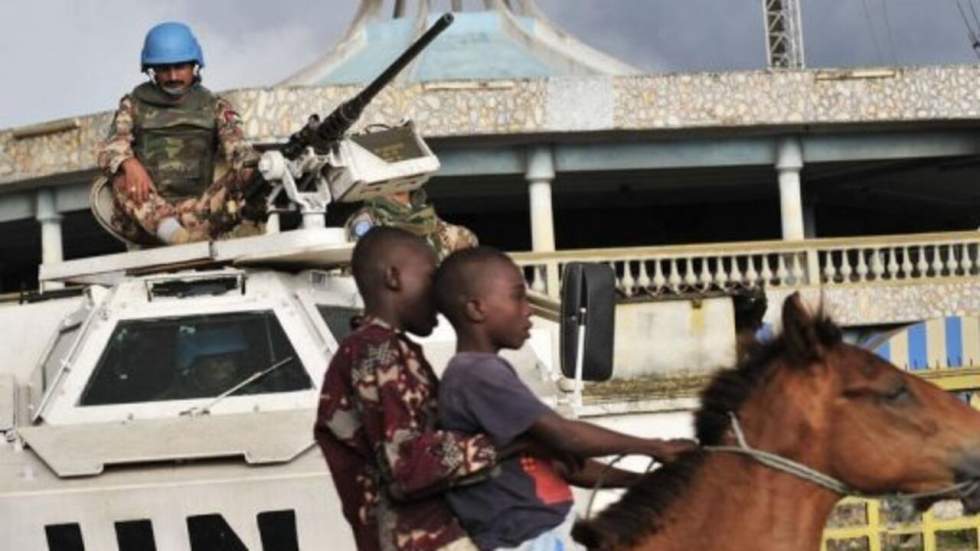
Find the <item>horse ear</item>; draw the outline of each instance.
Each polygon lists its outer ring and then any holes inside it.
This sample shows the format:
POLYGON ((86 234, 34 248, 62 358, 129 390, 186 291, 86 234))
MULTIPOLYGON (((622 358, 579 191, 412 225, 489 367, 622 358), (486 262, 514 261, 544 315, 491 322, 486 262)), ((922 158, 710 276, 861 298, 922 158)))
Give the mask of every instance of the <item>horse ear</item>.
POLYGON ((785 300, 782 311, 782 331, 787 347, 787 351, 793 356, 800 360, 807 361, 819 358, 823 353, 823 347, 817 332, 815 319, 804 304, 798 291, 785 300))

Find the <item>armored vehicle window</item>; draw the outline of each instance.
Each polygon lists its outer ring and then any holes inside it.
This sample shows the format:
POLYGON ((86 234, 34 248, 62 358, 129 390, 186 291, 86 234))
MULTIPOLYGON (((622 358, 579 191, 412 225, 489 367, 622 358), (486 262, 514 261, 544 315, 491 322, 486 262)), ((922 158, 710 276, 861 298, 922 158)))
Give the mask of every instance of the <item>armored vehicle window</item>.
POLYGON ((239 395, 295 391, 312 388, 312 383, 274 314, 270 311, 253 312, 123 321, 118 324, 81 397, 80 405, 84 406, 185 399, 217 396, 252 376, 288 358, 292 359, 232 393, 239 395))
POLYGON ((327 305, 317 305, 318 311, 338 343, 352 332, 351 321, 353 318, 361 313, 361 309, 355 308, 327 305))

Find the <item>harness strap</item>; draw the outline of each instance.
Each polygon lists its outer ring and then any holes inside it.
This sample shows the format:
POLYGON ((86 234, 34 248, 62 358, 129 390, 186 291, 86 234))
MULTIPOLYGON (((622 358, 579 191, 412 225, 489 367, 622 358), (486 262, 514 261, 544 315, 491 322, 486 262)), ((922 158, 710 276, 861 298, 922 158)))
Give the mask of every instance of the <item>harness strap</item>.
POLYGON ((831 476, 788 458, 751 447, 746 440, 738 419, 734 412, 728 412, 738 445, 734 446, 703 446, 704 451, 731 453, 745 455, 771 468, 797 477, 842 495, 859 497, 869 499, 900 499, 911 500, 936 497, 943 497, 955 494, 962 496, 974 492, 980 485, 980 481, 963 481, 936 490, 912 493, 903 493, 869 494, 856 489, 831 476))
MULTIPOLYGON (((803 464, 780 455, 753 448, 748 443, 735 412, 728 412, 738 446, 702 446, 703 450, 711 452, 730 453, 747 456, 768 467, 786 473, 844 496, 851 496, 869 499, 886 499, 911 500, 938 497, 966 496, 976 491, 980 486, 980 481, 962 481, 936 490, 912 493, 903 493, 869 494, 856 489, 838 479, 803 464)), ((602 480, 607 472, 626 455, 617 455, 599 475, 591 493, 585 512, 585 520, 589 520, 596 495, 601 487, 602 480)), ((646 472, 650 472, 656 461, 651 459, 646 472)))

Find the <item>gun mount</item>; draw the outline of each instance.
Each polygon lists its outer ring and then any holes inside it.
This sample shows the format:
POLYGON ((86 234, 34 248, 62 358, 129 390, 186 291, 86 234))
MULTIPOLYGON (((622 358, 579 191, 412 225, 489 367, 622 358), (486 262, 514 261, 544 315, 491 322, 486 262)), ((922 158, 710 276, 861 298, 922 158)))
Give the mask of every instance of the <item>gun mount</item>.
POLYGON ((392 127, 376 125, 361 133, 347 136, 348 131, 371 100, 430 43, 453 22, 453 15, 448 13, 440 17, 427 31, 357 95, 341 104, 321 122, 317 114, 312 115, 303 128, 292 135, 281 151, 267 151, 260 160, 257 168, 272 186, 266 202, 270 213, 297 209, 303 214, 303 227, 320 227, 324 225, 323 215, 331 202, 355 202, 382 195, 413 190, 422 186, 439 167, 439 163, 411 121, 392 127), (283 202, 283 195, 288 202, 287 208, 276 207, 283 202))

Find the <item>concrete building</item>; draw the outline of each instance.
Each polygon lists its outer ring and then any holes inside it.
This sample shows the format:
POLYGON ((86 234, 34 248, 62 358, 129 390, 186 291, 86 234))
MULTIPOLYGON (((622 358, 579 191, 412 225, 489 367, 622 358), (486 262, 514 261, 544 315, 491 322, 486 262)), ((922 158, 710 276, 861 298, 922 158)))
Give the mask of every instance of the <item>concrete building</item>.
MULTIPOLYGON (((557 250, 858 236, 975 229, 980 222, 976 122, 980 108, 980 68, 973 66, 903 67, 845 70, 796 70, 674 74, 638 74, 633 68, 583 44, 553 26, 530 2, 489 2, 487 10, 458 13, 457 22, 366 110, 359 126, 414 119, 444 165, 427 187, 444 217, 471 226, 486 243, 510 250, 542 253, 557 250)), ((36 286, 36 264, 120 250, 120 246, 98 228, 88 212, 88 185, 95 173, 94 152, 107 127, 112 113, 96 114, 0 131, 0 268, 0 293, 36 286)), ((413 39, 431 17, 423 7, 412 13, 399 1, 393 18, 381 14, 381 2, 365 1, 340 45, 278 86, 226 92, 241 108, 248 138, 262 145, 280 144, 311 113, 325 113, 358 90, 413 39)), ((346 213, 339 208, 331 216, 338 223, 346 213)))
MULTIPOLYGON (((691 244, 805 239, 973 230, 980 222, 977 116, 980 112, 980 68, 973 66, 907 67, 843 70, 801 69, 721 73, 643 74, 575 40, 553 25, 529 2, 490 2, 488 10, 459 12, 456 23, 367 108, 359 126, 413 119, 441 159, 442 169, 427 187, 444 217, 473 227, 484 242, 514 251, 529 250, 539 255, 554 251, 691 244)), ((88 186, 95 173, 94 151, 110 120, 111 112, 0 130, 0 292, 35 287, 37 264, 122 249, 93 222, 88 210, 88 186)), ((432 19, 423 7, 410 14, 403 2, 395 3, 396 17, 384 17, 381 2, 365 1, 340 46, 277 86, 227 91, 241 109, 248 138, 267 147, 280 143, 311 113, 327 113, 397 55, 432 19)), ((850 271, 825 266, 827 255, 800 262, 811 283, 824 276, 855 278, 861 260, 849 252, 850 271)), ((627 281, 657 281, 656 266, 639 263, 627 272, 621 261, 618 274, 627 281)), ((695 283, 705 278, 663 265, 663 282, 695 283)), ((744 259, 720 272, 744 274, 748 269, 744 259)), ((330 215, 338 224, 347 212, 338 208, 330 215)), ((778 273, 777 258, 771 258, 771 273, 778 273)), ((960 256, 976 254, 969 246, 960 256)))
MULTIPOLYGON (((629 338, 615 345, 622 358, 658 361, 680 348, 672 335, 710 335, 713 303, 705 298, 763 285, 773 305, 794 291, 825 308, 855 339, 870 336, 868 347, 901 367, 916 371, 980 405, 980 144, 980 66, 890 67, 842 70, 797 68, 719 73, 644 74, 575 40, 547 20, 529 0, 488 0, 486 10, 457 13, 457 22, 367 109, 358 127, 413 118, 443 165, 426 187, 444 218, 471 226, 485 243, 513 251, 534 290, 556 295, 562 264, 575 260, 603 261, 615 267, 629 338), (690 298, 673 316, 679 323, 666 329, 644 313, 651 299, 690 298)), ((95 173, 95 147, 106 131, 111 112, 0 130, 0 295, 37 287, 37 265, 122 250, 93 220, 88 210, 88 187, 95 173)), ((380 0, 366 0, 339 46, 278 85, 226 93, 241 108, 248 138, 265 147, 280 144, 312 113, 327 113, 381 71, 425 26, 431 15, 396 0, 393 17, 384 17, 380 0)), ((827 539, 865 538, 874 550, 888 529, 879 520, 879 505, 870 503, 865 525, 830 528, 827 539)), ((926 516, 919 527, 927 548, 934 548, 937 530, 976 530, 977 520, 926 516)), ((693 383, 654 406, 640 400, 630 407, 668 415, 695 407, 693 383)), ((339 207, 327 216, 339 225, 347 212, 339 207)), ((765 5, 796 5, 766 0, 765 5)))

